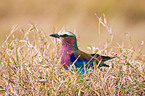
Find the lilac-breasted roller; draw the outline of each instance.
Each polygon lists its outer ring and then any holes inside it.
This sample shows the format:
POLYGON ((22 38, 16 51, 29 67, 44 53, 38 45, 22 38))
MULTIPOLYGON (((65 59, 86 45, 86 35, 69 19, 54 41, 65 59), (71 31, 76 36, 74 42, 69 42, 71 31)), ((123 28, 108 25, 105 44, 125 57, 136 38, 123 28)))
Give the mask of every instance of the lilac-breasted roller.
POLYGON ((97 65, 99 67, 108 67, 110 66, 106 64, 108 63, 103 63, 106 61, 114 58, 117 56, 112 57, 99 55, 100 54, 88 54, 80 50, 79 49, 77 45, 77 40, 75 34, 74 34, 71 32, 66 31, 62 31, 57 34, 51 34, 50 36, 61 39, 61 47, 59 53, 59 58, 60 56, 62 66, 67 70, 69 69, 70 65, 74 64, 74 67, 72 68, 76 68, 78 72, 82 75, 84 74, 85 70, 87 70, 91 68, 91 70, 93 70, 95 65, 97 65))

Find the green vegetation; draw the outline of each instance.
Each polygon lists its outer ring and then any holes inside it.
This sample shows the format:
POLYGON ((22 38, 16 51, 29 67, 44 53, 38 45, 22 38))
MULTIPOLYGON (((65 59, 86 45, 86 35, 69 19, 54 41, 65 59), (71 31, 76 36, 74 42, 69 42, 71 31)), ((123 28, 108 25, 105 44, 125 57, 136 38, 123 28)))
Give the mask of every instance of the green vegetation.
MULTIPOLYGON (((34 25, 29 25, 32 26, 28 29, 25 29, 14 27, 10 34, 5 41, 1 47, 0 56, 0 70, 1 68, 0 75, 0 94, 3 95, 31 95, 35 96, 42 95, 64 95, 62 96, 71 95, 76 95, 80 96, 85 95, 96 95, 100 96, 113 95, 140 95, 145 95, 145 61, 139 57, 140 51, 134 49, 133 47, 129 49, 125 49, 119 44, 117 48, 121 51, 118 52, 118 58, 114 60, 115 64, 113 64, 108 68, 104 68, 100 69, 96 68, 95 71, 87 73, 82 80, 77 72, 71 73, 67 71, 61 66, 60 61, 58 57, 59 45, 56 39, 51 38, 47 35, 39 28, 34 25)), ((106 21, 100 18, 100 23, 107 29, 113 39, 113 35, 106 24, 106 21)), ((103 53, 101 54, 106 54, 111 55, 112 50, 108 50, 104 49, 102 50, 98 49, 97 51, 103 53)), ((106 41, 107 42, 104 48, 106 48, 109 46, 109 42, 112 42, 112 39, 106 41)), ((96 49, 90 46, 89 48, 93 51, 96 49)))

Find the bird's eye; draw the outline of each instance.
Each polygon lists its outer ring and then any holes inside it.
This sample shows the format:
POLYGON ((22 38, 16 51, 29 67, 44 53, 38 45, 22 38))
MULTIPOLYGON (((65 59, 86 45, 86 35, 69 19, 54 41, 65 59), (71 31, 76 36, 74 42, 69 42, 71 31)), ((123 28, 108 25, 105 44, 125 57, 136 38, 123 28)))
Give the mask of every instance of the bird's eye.
POLYGON ((65 37, 69 35, 65 34, 62 36, 65 37))

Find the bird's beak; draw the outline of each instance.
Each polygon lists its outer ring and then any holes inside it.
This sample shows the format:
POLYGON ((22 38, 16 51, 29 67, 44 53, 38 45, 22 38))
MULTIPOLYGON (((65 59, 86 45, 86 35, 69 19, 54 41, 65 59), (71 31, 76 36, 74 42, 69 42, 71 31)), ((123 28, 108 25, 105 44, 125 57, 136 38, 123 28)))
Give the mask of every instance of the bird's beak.
POLYGON ((59 38, 61 37, 57 34, 51 34, 50 36, 57 38, 59 38))

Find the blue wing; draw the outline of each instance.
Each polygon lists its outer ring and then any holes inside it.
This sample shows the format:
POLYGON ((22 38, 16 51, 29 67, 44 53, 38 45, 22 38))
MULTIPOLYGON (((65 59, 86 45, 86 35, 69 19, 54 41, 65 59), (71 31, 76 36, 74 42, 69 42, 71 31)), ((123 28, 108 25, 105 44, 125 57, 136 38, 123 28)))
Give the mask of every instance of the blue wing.
POLYGON ((92 71, 93 69, 94 71, 93 62, 91 61, 89 61, 84 58, 81 59, 77 57, 72 53, 71 56, 71 65, 74 64, 76 69, 77 72, 78 70, 79 74, 80 72, 82 76, 85 72, 85 70, 89 69, 90 67, 92 71))
MULTIPOLYGON (((81 58, 76 57, 72 52, 71 57, 71 64, 73 64, 74 62, 75 67, 80 68, 84 68, 84 67, 88 68, 93 67, 93 62, 85 59, 86 58, 79 59, 81 58), (82 59, 83 59, 83 60, 82 61, 82 59)), ((91 59, 91 58, 90 57, 90 59, 91 59)))

